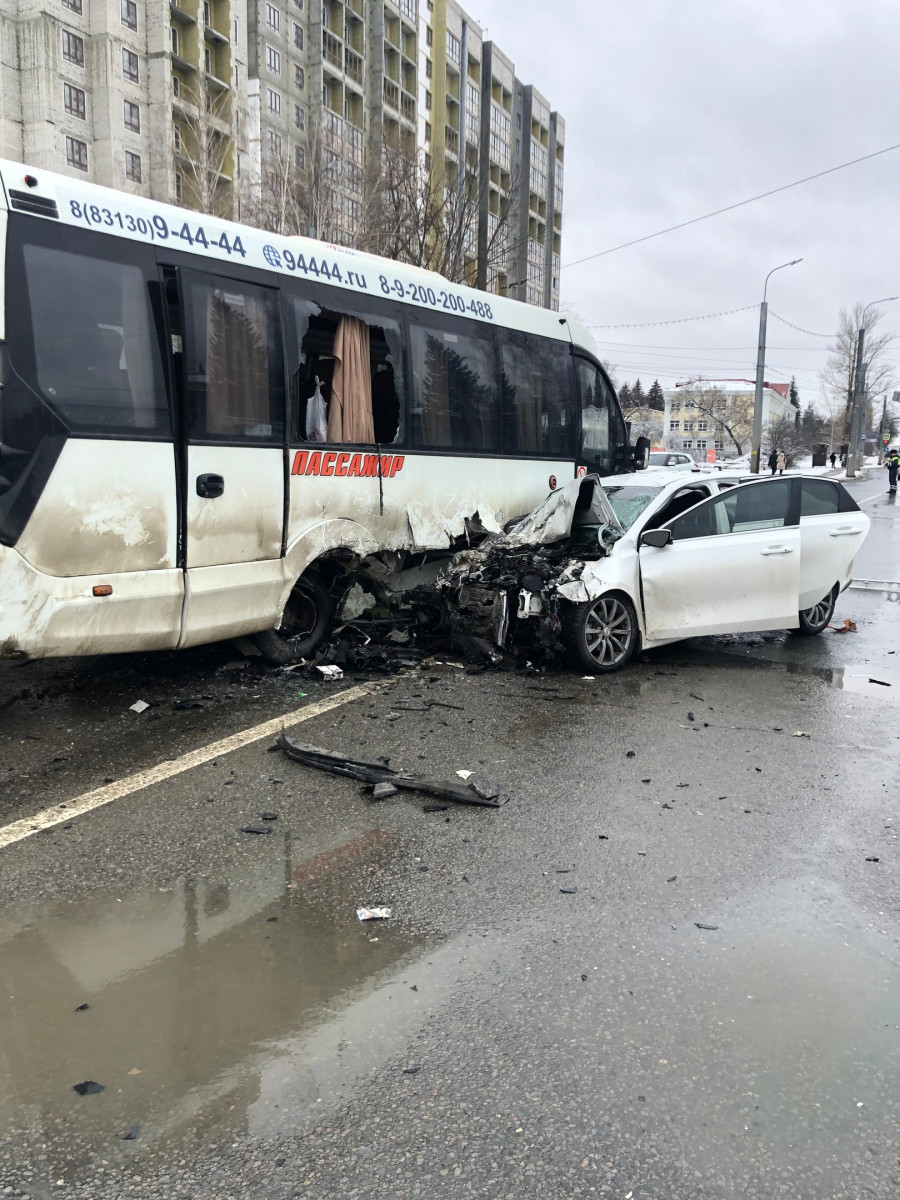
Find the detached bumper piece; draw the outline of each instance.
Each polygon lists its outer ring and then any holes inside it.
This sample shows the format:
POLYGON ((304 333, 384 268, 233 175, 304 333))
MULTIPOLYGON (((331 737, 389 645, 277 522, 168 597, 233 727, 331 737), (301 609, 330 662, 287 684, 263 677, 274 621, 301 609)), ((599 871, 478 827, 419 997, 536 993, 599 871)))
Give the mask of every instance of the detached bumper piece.
POLYGON ((420 792, 457 803, 497 808, 505 804, 511 798, 496 787, 476 778, 467 783, 436 781, 421 776, 395 771, 382 762, 352 759, 330 751, 294 741, 283 733, 276 742, 287 757, 302 765, 355 780, 371 786, 388 783, 396 789, 420 792))

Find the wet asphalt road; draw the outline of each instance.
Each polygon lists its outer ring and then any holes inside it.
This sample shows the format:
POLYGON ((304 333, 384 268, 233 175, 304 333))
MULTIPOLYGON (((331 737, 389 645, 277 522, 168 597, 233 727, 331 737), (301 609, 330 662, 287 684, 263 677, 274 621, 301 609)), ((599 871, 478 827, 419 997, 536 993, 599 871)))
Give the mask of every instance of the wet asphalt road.
MULTIPOLYGON (((711 1198, 896 1197, 900 1188, 900 928, 899 910, 900 603, 893 592, 855 588, 841 596, 835 622, 852 617, 858 632, 806 639, 780 634, 694 640, 651 655, 618 676, 471 674, 443 663, 397 677, 318 684, 242 661, 230 646, 144 658, 34 664, 0 670, 0 817, 5 825, 366 681, 367 694, 295 726, 295 738, 447 778, 467 768, 498 782, 513 798, 504 808, 423 812, 424 799, 408 793, 374 805, 357 784, 297 767, 262 738, 0 850, 0 1195, 249 1198, 400 1196, 711 1198), (390 923, 360 924, 356 906, 390 904, 390 923), (80 1097, 72 1085, 91 1079, 106 1090, 80 1097), (270 835, 240 833, 245 824, 271 826, 270 835), (127 709, 139 697, 154 705, 138 716, 127 709)), ((900 516, 873 478, 854 487, 874 522, 855 574, 900 582, 900 516)))

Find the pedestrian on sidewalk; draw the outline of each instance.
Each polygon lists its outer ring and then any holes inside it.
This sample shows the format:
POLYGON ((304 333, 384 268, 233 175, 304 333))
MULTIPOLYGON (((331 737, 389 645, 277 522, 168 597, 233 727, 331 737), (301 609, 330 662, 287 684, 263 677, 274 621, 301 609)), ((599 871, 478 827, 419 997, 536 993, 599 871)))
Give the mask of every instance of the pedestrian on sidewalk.
POLYGON ((897 492, 898 471, 900 473, 900 451, 896 448, 889 450, 885 465, 888 471, 889 483, 888 494, 897 492))
POLYGON ((837 457, 835 452, 833 450, 830 455, 830 461, 832 470, 836 469, 835 468, 836 462, 837 457))
POLYGON ((777 467, 777 460, 778 456, 775 449, 773 447, 768 459, 768 465, 773 476, 775 475, 777 467))
POLYGON ((779 451, 777 455, 777 467, 779 475, 783 475, 786 465, 786 456, 784 451, 779 451))

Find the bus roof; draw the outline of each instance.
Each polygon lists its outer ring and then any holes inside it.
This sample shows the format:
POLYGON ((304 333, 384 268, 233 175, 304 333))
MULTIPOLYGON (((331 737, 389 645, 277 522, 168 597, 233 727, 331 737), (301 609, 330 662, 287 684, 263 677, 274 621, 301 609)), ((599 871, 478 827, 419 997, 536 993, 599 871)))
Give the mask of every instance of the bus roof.
POLYGON ((47 171, 0 158, 0 208, 140 242, 172 247, 212 263, 233 263, 296 278, 311 278, 346 290, 401 301, 411 307, 450 312, 474 320, 573 343, 595 354, 593 339, 581 323, 560 313, 447 281, 437 273, 353 249, 299 236, 284 236, 47 171))

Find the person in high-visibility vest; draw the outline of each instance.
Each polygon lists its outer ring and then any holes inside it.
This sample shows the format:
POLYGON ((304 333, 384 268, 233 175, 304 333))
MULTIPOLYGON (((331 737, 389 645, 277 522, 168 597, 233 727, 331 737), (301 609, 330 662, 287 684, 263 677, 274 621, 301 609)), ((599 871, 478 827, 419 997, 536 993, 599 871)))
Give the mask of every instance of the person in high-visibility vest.
POLYGON ((897 489, 898 473, 900 470, 900 452, 895 448, 888 452, 885 465, 887 467, 889 479, 889 493, 896 493, 897 489))

